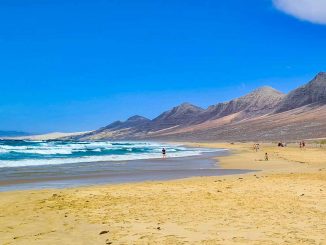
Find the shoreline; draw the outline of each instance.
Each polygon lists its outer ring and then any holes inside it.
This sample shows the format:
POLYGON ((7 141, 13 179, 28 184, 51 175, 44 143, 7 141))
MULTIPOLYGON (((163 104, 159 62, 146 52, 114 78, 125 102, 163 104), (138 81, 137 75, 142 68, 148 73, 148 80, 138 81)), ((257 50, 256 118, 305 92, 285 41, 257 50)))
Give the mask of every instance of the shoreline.
POLYGON ((155 181, 174 180, 202 176, 213 176, 242 174, 246 172, 253 172, 249 169, 230 169, 220 168, 217 158, 225 155, 229 155, 228 149, 219 149, 215 151, 198 155, 181 157, 173 157, 165 159, 146 159, 115 162, 102 162, 78 163, 59 165, 63 170, 58 171, 56 166, 46 166, 28 167, 28 178, 24 178, 19 175, 19 178, 15 178, 15 173, 21 169, 8 168, 9 173, 5 174, 5 179, 0 181, 0 192, 28 190, 54 189, 73 188, 111 184, 130 183, 134 183, 148 181, 155 181), (33 168, 40 172, 40 169, 44 169, 43 177, 39 174, 34 174, 36 177, 31 177, 34 172, 33 168), (87 168, 82 170, 75 170, 82 167, 87 168), (120 164, 124 164, 125 167, 120 167, 120 164), (70 174, 62 173, 71 171, 70 174))
POLYGON ((262 144, 259 152, 253 152, 251 143, 188 143, 194 146, 229 147, 233 153, 228 156, 218 157, 221 168, 236 169, 247 168, 261 171, 239 175, 200 177, 163 181, 152 181, 62 189, 1 192, 0 208, 4 211, 1 215, 0 236, 4 244, 20 243, 35 244, 58 244, 79 244, 86 240, 94 243, 107 244, 240 244, 326 244, 326 185, 326 149, 308 149, 301 150, 296 147, 279 148, 268 144, 262 144), (263 161, 265 151, 269 153, 270 161, 263 161))

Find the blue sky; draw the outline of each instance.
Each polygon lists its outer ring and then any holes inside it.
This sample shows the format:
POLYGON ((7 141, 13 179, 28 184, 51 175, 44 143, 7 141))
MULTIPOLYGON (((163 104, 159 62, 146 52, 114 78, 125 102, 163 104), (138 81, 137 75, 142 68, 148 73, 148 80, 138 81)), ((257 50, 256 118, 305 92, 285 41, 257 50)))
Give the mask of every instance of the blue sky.
POLYGON ((240 96, 259 86, 269 85, 285 93, 310 80, 317 72, 326 70, 326 25, 310 21, 291 12, 273 4, 272 0, 237 0, 223 1, 205 0, 201 1, 187 0, 174 1, 141 0, 77 0, 1 0, 0 8, 0 130, 20 130, 32 132, 69 131, 77 131, 94 129, 119 119, 123 120, 134 114, 138 114, 153 118, 161 112, 185 101, 204 107, 240 96))

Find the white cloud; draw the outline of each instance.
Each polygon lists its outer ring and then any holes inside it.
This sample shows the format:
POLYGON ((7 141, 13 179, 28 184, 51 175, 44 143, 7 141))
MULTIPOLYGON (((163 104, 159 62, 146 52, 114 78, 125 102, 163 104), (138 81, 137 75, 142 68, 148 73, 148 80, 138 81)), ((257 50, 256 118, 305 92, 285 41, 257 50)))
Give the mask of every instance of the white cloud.
POLYGON ((274 5, 280 10, 288 14, 298 18, 302 20, 310 21, 311 22, 321 24, 326 24, 326 0, 273 0, 274 5))

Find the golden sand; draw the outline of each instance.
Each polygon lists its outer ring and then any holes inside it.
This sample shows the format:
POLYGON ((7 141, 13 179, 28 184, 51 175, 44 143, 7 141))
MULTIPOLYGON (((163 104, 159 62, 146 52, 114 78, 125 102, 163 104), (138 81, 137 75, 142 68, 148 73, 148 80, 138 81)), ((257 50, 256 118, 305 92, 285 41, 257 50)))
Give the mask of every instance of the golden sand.
POLYGON ((23 191, 0 193, 0 244, 326 244, 326 149, 322 148, 306 149, 302 150, 297 147, 279 148, 264 144, 258 152, 253 151, 251 144, 191 144, 197 146, 230 148, 234 154, 219 158, 221 167, 226 168, 263 170, 258 172, 241 175, 193 178, 181 180, 100 186, 58 190, 23 191), (265 152, 269 154, 270 161, 264 161, 265 152))

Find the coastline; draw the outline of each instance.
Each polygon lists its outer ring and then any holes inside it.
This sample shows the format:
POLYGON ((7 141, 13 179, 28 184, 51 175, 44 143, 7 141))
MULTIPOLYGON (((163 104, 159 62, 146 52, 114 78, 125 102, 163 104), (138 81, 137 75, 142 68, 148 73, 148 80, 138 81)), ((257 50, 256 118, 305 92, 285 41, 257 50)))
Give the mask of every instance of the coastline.
MULTIPOLYGON (((159 158, 111 162, 107 161, 97 162, 74 163, 61 165, 46 165, 18 168, 2 168, 2 177, 0 177, 0 192, 8 191, 23 190, 56 189, 93 186, 100 185, 126 183, 131 183, 149 181, 155 181, 170 180, 188 178, 199 176, 214 176, 240 174, 252 171, 247 169, 230 169, 220 168, 216 158, 221 156, 228 155, 229 151, 225 149, 217 149, 216 151, 204 152, 200 155, 196 155, 183 157, 169 157, 165 159, 159 158)), ((192 146, 187 147, 192 149, 192 146)))
POLYGON ((0 207, 3 211, 1 215, 0 241, 5 244, 56 244, 60 242, 64 244, 80 244, 86 240, 101 244, 145 244, 149 243, 172 244, 306 244, 326 244, 326 184, 326 149, 299 149, 295 147, 278 148, 269 144, 262 144, 262 149, 258 152, 254 152, 250 143, 185 143, 190 146, 226 148, 231 149, 232 155, 218 157, 220 167, 230 169, 249 169, 261 171, 239 175, 200 177, 163 181, 154 181, 63 189, 18 191, 0 193, 0 207), (263 161, 265 151, 269 153, 270 161, 263 161))

